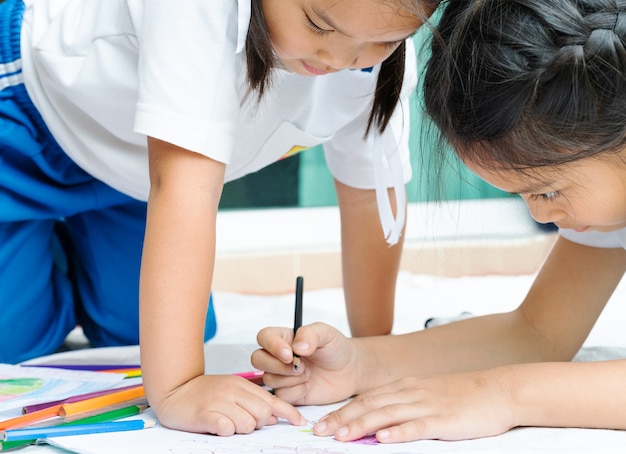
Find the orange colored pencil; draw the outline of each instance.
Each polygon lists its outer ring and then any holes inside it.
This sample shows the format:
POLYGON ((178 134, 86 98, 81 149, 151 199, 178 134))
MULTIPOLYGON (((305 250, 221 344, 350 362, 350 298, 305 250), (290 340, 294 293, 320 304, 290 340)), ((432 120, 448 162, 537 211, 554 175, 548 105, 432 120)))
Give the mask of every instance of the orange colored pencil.
POLYGON ((0 421, 0 430, 3 431, 8 429, 21 428, 27 425, 57 416, 58 416, 62 405, 58 404, 38 411, 33 412, 14 418, 3 421, 0 421))
POLYGON ((144 397, 145 397, 145 393, 143 385, 137 387, 123 390, 118 392, 114 392, 93 398, 71 403, 62 404, 58 412, 59 416, 70 416, 75 414, 94 410, 99 408, 108 407, 123 402, 144 397))

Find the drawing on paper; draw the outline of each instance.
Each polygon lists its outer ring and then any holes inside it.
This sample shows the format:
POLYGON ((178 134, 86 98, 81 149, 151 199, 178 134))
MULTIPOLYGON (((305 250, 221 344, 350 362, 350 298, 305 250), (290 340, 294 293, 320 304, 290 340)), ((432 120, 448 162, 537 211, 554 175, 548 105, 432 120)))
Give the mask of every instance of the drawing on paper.
POLYGON ((0 378, 0 402, 5 402, 15 398, 18 396, 38 390, 43 386, 44 381, 40 378, 24 377, 22 378, 0 378))

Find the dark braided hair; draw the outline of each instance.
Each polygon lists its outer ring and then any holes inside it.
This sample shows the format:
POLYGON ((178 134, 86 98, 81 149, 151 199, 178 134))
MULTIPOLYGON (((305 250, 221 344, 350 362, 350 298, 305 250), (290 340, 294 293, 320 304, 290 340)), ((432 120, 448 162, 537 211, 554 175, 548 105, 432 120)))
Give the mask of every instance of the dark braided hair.
MULTIPOLYGON (((261 98, 270 85, 272 69, 276 67, 277 62, 272 49, 269 36, 265 22, 261 0, 252 0, 251 20, 246 41, 247 77, 250 86, 261 98)), ((374 100, 366 131, 367 134, 372 126, 376 126, 381 133, 385 129, 392 115, 400 96, 404 75, 406 46, 404 41, 386 60, 382 62, 378 77, 374 100)), ((430 5, 432 10, 438 4, 440 0, 423 0, 424 5, 430 5)), ((410 8, 417 15, 421 14, 422 8, 410 8)), ((410 0, 406 2, 408 7, 413 6, 410 0)), ((424 22, 428 19, 424 17, 424 22)))
POLYGON ((432 53, 424 73, 424 99, 426 111, 461 159, 476 162, 487 167, 518 170, 562 164, 606 152, 617 153, 626 147, 626 0, 447 0, 443 14, 431 42, 432 53))

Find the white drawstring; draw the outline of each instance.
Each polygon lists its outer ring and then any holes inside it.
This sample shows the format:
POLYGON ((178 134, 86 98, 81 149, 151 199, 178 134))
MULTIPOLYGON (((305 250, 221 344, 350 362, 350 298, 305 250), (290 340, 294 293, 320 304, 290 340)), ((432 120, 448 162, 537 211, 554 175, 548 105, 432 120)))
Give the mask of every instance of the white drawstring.
POLYGON ((379 215, 385 238, 390 246, 394 245, 399 241, 405 222, 405 211, 406 197, 404 185, 404 177, 401 159, 395 142, 391 143, 389 135, 385 136, 385 140, 377 133, 370 133, 368 137, 370 148, 374 150, 374 165, 375 187, 379 215), (390 171, 395 194, 396 208, 396 217, 394 218, 384 174, 385 168, 385 162, 390 171))
POLYGON ((238 15, 238 36, 237 40, 236 53, 242 52, 244 48, 248 32, 250 19, 251 15, 251 0, 238 0, 238 7, 239 8, 238 15))

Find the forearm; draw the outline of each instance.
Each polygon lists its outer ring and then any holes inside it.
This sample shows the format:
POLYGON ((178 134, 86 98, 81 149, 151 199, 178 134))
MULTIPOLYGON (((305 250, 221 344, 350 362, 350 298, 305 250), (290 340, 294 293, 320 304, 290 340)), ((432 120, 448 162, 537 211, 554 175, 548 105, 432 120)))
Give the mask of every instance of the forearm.
POLYGON ((559 238, 522 305, 512 312, 473 318, 405 335, 355 340, 363 366, 362 383, 359 388, 363 390, 409 375, 428 375, 438 373, 477 370, 508 364, 556 361, 569 361, 580 348, 626 269, 626 252, 621 249, 603 249, 584 247, 559 238))
POLYGON ((422 376, 443 373, 478 370, 498 366, 523 362, 532 362, 545 360, 542 348, 542 340, 531 327, 519 320, 519 310, 510 313, 496 314, 478 317, 407 334, 353 339, 359 360, 359 378, 358 393, 362 392, 407 376, 422 376))
POLYGON ((163 400, 183 384, 204 373, 204 358, 203 349, 204 329, 214 261, 215 241, 215 215, 219 196, 211 192, 221 189, 219 181, 211 187, 188 183, 210 181, 210 172, 202 168, 207 159, 184 150, 169 149, 167 144, 159 143, 161 149, 157 151, 152 150, 151 174, 153 178, 148 208, 148 214, 140 283, 140 329, 141 357, 144 382, 150 403, 157 408, 163 400))
POLYGON ((501 373, 501 382, 510 398, 512 414, 514 415, 514 426, 534 426, 626 429, 626 360, 615 361, 580 363, 548 363, 511 366, 495 372, 501 373))
MULTIPOLYGON (((171 233, 178 230, 169 226, 171 222, 170 216, 178 216, 175 212, 168 213, 168 219, 162 220, 156 212, 166 213, 158 209, 160 201, 157 195, 151 198, 145 242, 140 286, 141 358, 145 386, 152 406, 158 407, 159 402, 182 384, 204 372, 203 353, 203 330, 209 292, 210 274, 205 278, 206 282, 195 282, 192 276, 186 275, 185 270, 194 269, 212 269, 207 263, 198 263, 201 256, 198 252, 202 249, 207 250, 200 261, 205 261, 210 255, 210 249, 206 246, 183 244, 177 236, 171 233)), ((178 229, 179 234, 185 231, 178 229)))
POLYGON ((396 282, 402 252, 403 236, 396 245, 390 247, 385 240, 379 220, 375 192, 351 188, 336 182, 337 192, 341 214, 342 236, 342 260, 343 282, 349 326, 353 336, 358 337, 389 334, 393 325, 396 282))

